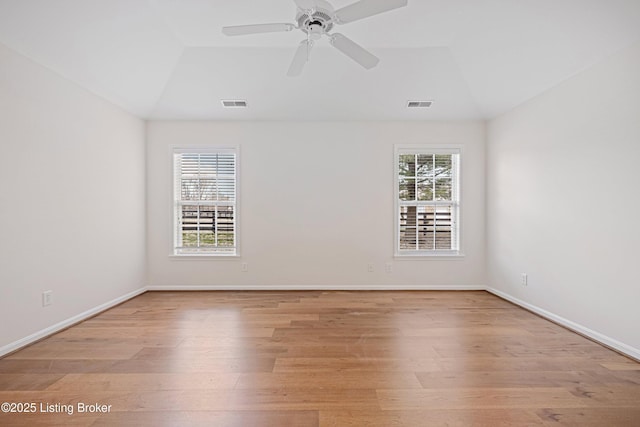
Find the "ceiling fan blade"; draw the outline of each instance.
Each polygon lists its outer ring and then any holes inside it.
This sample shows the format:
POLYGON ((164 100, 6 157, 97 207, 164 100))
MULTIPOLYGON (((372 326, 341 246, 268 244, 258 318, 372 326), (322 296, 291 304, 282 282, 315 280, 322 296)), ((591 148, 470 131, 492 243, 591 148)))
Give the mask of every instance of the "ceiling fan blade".
POLYGON ((295 77, 300 76, 303 70, 305 65, 309 58, 310 51, 314 44, 312 40, 303 40, 297 49, 291 64, 287 73, 288 77, 295 77))
POLYGON ((362 66, 367 69, 370 69, 376 66, 379 62, 379 58, 378 58, 368 51, 342 34, 337 33, 332 35, 331 36, 330 41, 333 46, 344 54, 349 57, 362 66))
POLYGON ((304 11, 306 10, 315 9, 317 5, 315 0, 294 0, 298 8, 304 11))
POLYGON ((357 2, 342 8, 336 11, 335 16, 340 24, 353 22, 359 20, 408 5, 408 0, 361 0, 357 2))
POLYGON ((291 31, 296 28, 293 24, 285 23, 276 23, 272 24, 257 24, 251 25, 231 26, 223 27, 222 31, 224 35, 231 36, 235 36, 253 34, 277 32, 286 32, 291 31))

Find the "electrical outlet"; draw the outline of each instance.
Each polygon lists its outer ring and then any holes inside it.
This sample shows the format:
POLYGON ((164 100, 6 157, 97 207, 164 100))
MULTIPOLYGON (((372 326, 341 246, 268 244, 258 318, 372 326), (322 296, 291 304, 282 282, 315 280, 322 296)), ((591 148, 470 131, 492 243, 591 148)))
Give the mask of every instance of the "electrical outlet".
POLYGON ((389 262, 385 264, 385 272, 388 273, 392 273, 393 269, 393 264, 389 262))
POLYGON ((526 273, 522 273, 521 276, 521 282, 522 286, 528 286, 528 277, 526 273))
POLYGON ((50 290, 46 291, 45 290, 42 294, 42 303, 43 307, 46 306, 48 306, 52 304, 52 291, 50 290))
POLYGON ((370 262, 367 266, 367 271, 371 273, 375 272, 374 271, 374 265, 371 263, 370 262))
POLYGON ((248 272, 249 270, 248 265, 249 264, 245 262, 241 264, 241 271, 244 272, 248 272))

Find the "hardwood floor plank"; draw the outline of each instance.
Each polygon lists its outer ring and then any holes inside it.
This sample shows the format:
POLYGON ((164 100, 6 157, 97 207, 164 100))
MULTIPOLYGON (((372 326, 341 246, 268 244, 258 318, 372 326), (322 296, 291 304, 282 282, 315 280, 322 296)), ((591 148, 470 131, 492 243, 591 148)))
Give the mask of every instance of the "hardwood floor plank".
POLYGON ((640 407, 640 387, 628 384, 617 384, 605 387, 598 385, 581 385, 567 389, 574 395, 578 397, 589 404, 585 406, 596 407, 607 407, 611 408, 616 407, 640 407))
POLYGON ((537 415, 544 421, 546 426, 597 427, 607 426, 624 427, 638 427, 640 418, 640 407, 634 406, 625 408, 593 408, 589 407, 585 408, 547 408, 538 410, 537 415))
POLYGON ((109 359, 129 359, 141 351, 144 347, 140 346, 122 345, 105 347, 89 346, 85 343, 50 344, 49 342, 43 343, 42 342, 26 348, 7 357, 6 360, 43 359, 54 359, 58 360, 67 359, 88 359, 92 360, 109 359))
MULTIPOLYGON (((399 328, 390 328, 313 328, 313 332, 319 337, 322 338, 330 339, 334 337, 353 337, 357 339, 379 337, 394 337, 401 336, 401 332, 399 328)), ((304 337, 309 335, 309 328, 278 328, 273 332, 273 337, 304 337)))
POLYGON ((411 359, 389 358, 365 358, 361 359, 351 358, 277 358, 273 372, 297 372, 301 374, 312 372, 333 372, 337 371, 342 372, 356 371, 373 372, 424 372, 437 371, 441 370, 437 360, 433 359, 411 359))
POLYGON ((260 348, 240 345, 236 346, 212 346, 203 348, 197 347, 188 347, 180 345, 179 348, 144 348, 130 359, 136 359, 148 360, 179 360, 199 363, 206 360, 217 359, 230 359, 243 357, 251 351, 257 356, 264 358, 272 358, 287 353, 287 348, 280 346, 264 346, 260 348))
POLYGON ((171 374, 163 373, 141 374, 93 373, 95 374, 68 374, 48 386, 45 390, 64 392, 68 390, 87 392, 116 391, 129 391, 133 390, 140 391, 171 390, 229 390, 235 387, 241 374, 236 373, 183 373, 171 374))
POLYGON ((46 360, 40 359, 31 360, 27 359, 6 359, 0 359, 0 374, 61 374, 91 372, 105 372, 115 364, 118 360, 101 360, 79 359, 46 360))
POLYGON ((307 373, 303 375, 296 373, 268 373, 240 374, 235 389, 273 389, 281 387, 297 389, 305 388, 322 389, 327 391, 349 389, 366 389, 370 390, 381 389, 418 389, 422 387, 415 374, 409 373, 357 372, 336 371, 338 372, 307 373))
POLYGON ((545 424, 540 418, 530 411, 519 409, 450 409, 444 410, 430 409, 428 410, 402 411, 330 411, 324 410, 320 412, 320 427, 387 427, 391 426, 414 427, 418 426, 441 427, 526 427, 541 426, 545 424))
POLYGON ((602 374, 602 378, 599 382, 599 384, 607 385, 613 383, 617 383, 621 381, 630 382, 640 386, 640 370, 624 370, 622 371, 610 371, 602 374))
POLYGON ((526 388, 492 388, 448 389, 398 390, 378 390, 378 396, 383 410, 418 410, 426 408, 443 409, 498 408, 538 408, 551 402, 554 407, 561 407, 577 408, 589 406, 583 399, 560 387, 547 388, 535 387, 526 388))
POLYGON ((571 387, 602 384, 606 380, 608 384, 629 385, 637 385, 628 380, 604 375, 598 372, 584 371, 559 371, 471 371, 461 372, 420 372, 416 375, 422 386, 428 389, 451 388, 517 388, 540 387, 571 387))
POLYGON ((399 357, 407 359, 416 358, 433 358, 437 357, 436 353, 431 347, 418 343, 405 342, 399 345, 397 341, 390 340, 374 339, 363 337, 362 339, 356 340, 351 340, 343 344, 333 343, 333 341, 325 340, 326 344, 320 344, 310 343, 302 345, 292 345, 282 346, 286 351, 276 355, 279 358, 381 358, 395 358, 399 357))
POLYGON ((212 359, 190 360, 175 358, 153 359, 134 359, 117 361, 102 372, 111 373, 217 373, 224 372, 231 373, 254 372, 272 372, 274 367, 275 359, 270 358, 239 357, 241 358, 220 358, 212 359))
POLYGON ((640 371, 640 363, 635 363, 627 359, 627 360, 623 362, 611 363, 602 363, 602 366, 610 370, 615 371, 640 371))
POLYGON ((209 427, 213 426, 236 427, 258 426, 267 427, 319 427, 318 411, 206 411, 173 412, 161 411, 159 412, 138 412, 109 414, 100 418, 93 423, 92 427, 109 426, 138 427, 147 425, 157 427, 209 427))
POLYGON ((598 370, 600 365, 596 362, 587 358, 575 357, 557 357, 553 358, 543 357, 529 357, 505 356, 503 357, 478 357, 470 358, 466 357, 452 358, 442 358, 438 360, 440 367, 445 371, 563 371, 568 369, 577 370, 598 370))
POLYGON ((228 396, 227 408, 233 410, 310 410, 333 409, 345 409, 380 410, 375 390, 369 389, 346 389, 332 388, 328 393, 326 389, 310 388, 286 388, 280 387, 273 389, 247 389, 231 391, 228 396))
POLYGON ((111 346, 124 347, 130 346, 151 347, 176 347, 185 341, 184 337, 178 335, 174 336, 145 336, 133 337, 129 336, 115 337, 98 337, 94 330, 86 333, 81 337, 76 337, 65 335, 66 330, 47 339, 47 342, 54 346, 66 346, 67 344, 76 345, 80 345, 96 347, 107 347, 111 346))
POLYGON ((34 390, 43 390, 47 388, 64 377, 66 374, 0 374, 0 391, 34 390))
POLYGON ((489 338, 499 336, 517 337, 523 335, 531 336, 530 332, 522 328, 507 327, 499 326, 470 326, 461 331, 457 328, 453 327, 444 328, 440 327, 416 328, 402 328, 403 335, 407 337, 428 337, 449 336, 453 336, 459 339, 463 339, 467 336, 484 336, 489 338))
POLYGON ((77 414, 69 415, 65 413, 51 414, 0 414, 0 425, 8 427, 88 427, 93 425, 100 417, 93 414, 77 414))
POLYGON ((80 338, 88 336, 102 338, 138 338, 151 337, 155 338, 164 337, 184 337, 187 335, 193 337, 270 337, 273 335, 275 328, 256 327, 252 328, 245 328, 229 327, 229 325, 218 325, 206 327, 199 323, 191 327, 187 326, 173 327, 158 325, 156 322, 156 326, 139 327, 131 324, 125 325, 115 325, 108 327, 101 326, 97 327, 72 329, 73 332, 69 332, 67 336, 71 336, 80 338))

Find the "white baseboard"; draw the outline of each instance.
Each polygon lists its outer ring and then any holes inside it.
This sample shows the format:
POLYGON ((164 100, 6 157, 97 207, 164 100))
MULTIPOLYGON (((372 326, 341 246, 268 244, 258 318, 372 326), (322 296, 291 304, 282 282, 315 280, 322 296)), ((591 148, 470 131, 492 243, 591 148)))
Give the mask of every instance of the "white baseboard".
POLYGON ((0 357, 26 346, 66 328, 82 321, 110 308, 146 292, 147 288, 144 287, 139 289, 88 310, 42 330, 16 341, 6 345, 0 348, 0 357))
POLYGON ((152 285, 147 287, 147 291, 310 291, 319 290, 350 291, 389 290, 387 291, 420 290, 445 291, 452 290, 481 291, 486 290, 484 286, 467 285, 461 286, 435 286, 413 285, 342 285, 331 285, 323 284, 321 285, 265 285, 261 286, 251 285, 213 285, 197 286, 187 285, 183 286, 177 285, 166 286, 160 285, 152 285))
POLYGON ((508 294, 493 288, 486 288, 487 291, 497 296, 513 303, 545 318, 561 325, 573 331, 588 337, 606 346, 616 350, 637 360, 640 360, 640 349, 635 348, 574 322, 555 314, 536 306, 523 301, 508 294))

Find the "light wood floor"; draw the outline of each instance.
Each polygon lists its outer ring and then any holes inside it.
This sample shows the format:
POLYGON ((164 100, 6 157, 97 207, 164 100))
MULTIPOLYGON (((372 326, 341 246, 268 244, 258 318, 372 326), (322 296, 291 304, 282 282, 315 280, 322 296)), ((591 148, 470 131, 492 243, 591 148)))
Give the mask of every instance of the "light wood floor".
POLYGON ((0 402, 73 405, 74 413, 0 414, 0 425, 227 426, 518 426, 523 425, 640 426, 640 364, 639 364, 485 292, 150 292, 0 360, 0 402), (111 405, 111 412, 104 414, 77 413, 77 402, 111 405))

